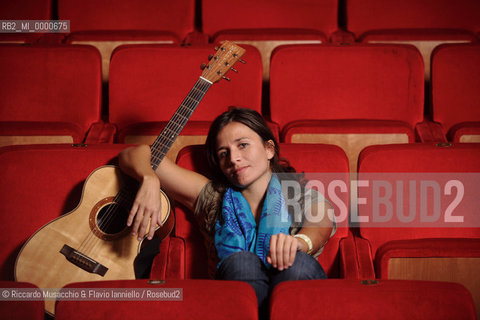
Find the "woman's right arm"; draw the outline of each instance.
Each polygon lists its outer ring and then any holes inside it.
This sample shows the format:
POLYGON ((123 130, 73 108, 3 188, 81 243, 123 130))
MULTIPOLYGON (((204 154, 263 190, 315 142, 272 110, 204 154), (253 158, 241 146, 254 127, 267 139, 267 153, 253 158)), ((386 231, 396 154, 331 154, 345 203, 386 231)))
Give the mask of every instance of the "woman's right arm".
POLYGON ((195 172, 180 167, 166 157, 161 162, 156 171, 153 170, 150 163, 151 155, 150 147, 147 145, 138 145, 140 146, 131 147, 124 149, 119 156, 119 163, 121 170, 141 183, 127 221, 128 226, 133 225, 132 230, 132 235, 138 235, 139 241, 147 232, 150 239, 153 237, 155 229, 146 230, 151 220, 153 225, 160 224, 161 219, 160 186, 173 198, 187 207, 192 210, 201 191, 208 182, 207 178, 195 172))

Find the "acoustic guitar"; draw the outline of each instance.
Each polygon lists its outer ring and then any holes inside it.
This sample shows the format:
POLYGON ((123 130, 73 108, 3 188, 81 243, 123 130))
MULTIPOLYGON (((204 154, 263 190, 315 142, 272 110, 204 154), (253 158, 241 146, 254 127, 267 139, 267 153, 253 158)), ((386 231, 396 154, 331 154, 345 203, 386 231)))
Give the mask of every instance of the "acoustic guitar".
MULTIPOLYGON (((80 202, 74 210, 48 223, 29 238, 22 248, 17 258, 15 268, 15 280, 32 283, 45 291, 59 289, 69 283, 76 282, 108 280, 135 279, 134 268, 134 261, 142 246, 143 240, 139 242, 136 237, 130 235, 130 228, 125 225, 139 185, 131 178, 124 175, 117 166, 103 166, 93 171, 85 181, 80 202)), ((240 59, 246 51, 232 42, 225 41, 217 50, 215 55, 211 56, 208 64, 202 64, 202 74, 160 134, 151 146, 151 167, 156 169, 212 84, 224 79, 229 70, 236 71, 233 67, 237 61, 246 62, 240 59)), ((162 192, 161 197, 162 210, 161 214, 162 226, 156 225, 156 236, 162 239, 168 235, 172 229, 174 222, 167 196, 162 192)), ((55 299, 45 299, 45 311, 54 316, 55 299)))

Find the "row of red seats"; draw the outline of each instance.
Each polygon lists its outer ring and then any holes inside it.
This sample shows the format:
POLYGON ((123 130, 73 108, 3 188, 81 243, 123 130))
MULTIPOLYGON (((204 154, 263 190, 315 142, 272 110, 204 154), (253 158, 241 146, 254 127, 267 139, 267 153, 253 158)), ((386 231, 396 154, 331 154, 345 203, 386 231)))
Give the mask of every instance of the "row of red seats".
MULTIPOLYGON (((475 104, 478 99, 480 44, 444 45, 435 51, 433 64, 432 99, 432 113, 424 111, 424 80, 420 55, 414 47, 404 45, 358 44, 352 46, 318 45, 284 46, 275 50, 272 60, 271 81, 268 90, 262 89, 262 70, 259 52, 254 47, 245 45, 247 64, 238 66, 239 74, 229 72, 232 82, 222 81, 211 88, 191 118, 170 155, 174 159, 178 150, 185 145, 203 143, 211 120, 230 106, 248 107, 263 113, 282 142, 307 143, 325 143, 339 145, 346 151, 351 163, 350 170, 355 171, 359 152, 367 145, 416 142, 479 142, 480 110, 475 104), (271 103, 267 111, 262 101, 268 93, 271 103)), ((0 49, 0 121, 0 145, 35 143, 152 143, 194 83, 200 73, 199 65, 213 50, 207 45, 187 47, 156 45, 124 46, 116 50, 112 58, 107 98, 102 90, 99 53, 92 47, 72 45, 27 46, 3 45, 0 49)))
MULTIPOLYGON (((372 312, 372 318, 381 318, 391 306, 391 295, 385 295, 385 290, 400 298, 408 307, 404 310, 395 309, 399 318, 408 318, 409 312, 419 313, 420 318, 443 317, 450 312, 471 313, 473 308, 467 294, 457 287, 450 287, 446 284, 409 282, 395 283, 386 280, 422 280, 456 282, 466 286, 480 311, 480 284, 477 274, 480 258, 480 231, 478 218, 475 214, 478 207, 478 175, 480 171, 480 144, 464 144, 441 146, 430 144, 404 144, 368 147, 360 155, 358 175, 352 178, 370 182, 369 187, 351 185, 348 160, 344 152, 336 146, 319 144, 280 144, 281 153, 300 172, 305 172, 307 179, 322 181, 326 198, 334 205, 338 229, 318 258, 329 278, 349 279, 351 282, 319 282, 290 284, 293 291, 282 287, 283 293, 273 296, 272 307, 277 317, 285 316, 286 308, 310 319, 312 308, 295 308, 303 303, 318 307, 316 315, 340 313, 339 317, 366 311, 358 308, 376 305, 384 306, 372 312), (377 179, 397 185, 399 181, 437 181, 443 190, 446 178, 462 182, 464 187, 461 202, 455 206, 453 217, 465 216, 465 222, 458 224, 440 223, 415 225, 405 222, 389 225, 376 220, 374 185, 377 179), (428 296, 426 304, 418 304, 417 298, 412 301, 412 289, 428 296), (381 279, 380 284, 369 287, 360 286, 358 279, 381 279), (332 303, 325 309, 323 294, 332 296, 332 303), (452 290, 445 296, 438 296, 437 290, 452 290), (442 304, 447 296, 455 303, 442 304), (353 216, 364 217, 356 222, 353 216), (346 297, 342 289, 351 292, 346 297), (285 301, 295 301, 294 307, 285 301), (462 304, 455 300, 461 296, 462 304), (338 297, 341 304, 334 303, 338 297), (292 299, 293 295, 303 299, 292 299)), ((1 280, 13 281, 15 260, 23 243, 44 224, 75 208, 80 201, 83 182, 94 169, 102 165, 116 163, 116 156, 126 145, 114 144, 85 146, 49 145, 9 146, 0 149, 0 167, 4 168, 0 190, 0 232, 5 236, 0 250, 1 280)), ((184 299, 189 302, 188 290, 199 288, 213 294, 217 289, 215 284, 168 281, 178 279, 203 279, 208 277, 206 254, 201 235, 190 212, 176 204, 175 209, 175 228, 171 235, 162 241, 149 278, 167 280, 166 285, 184 287, 184 299)), ((203 147, 198 145, 182 148, 177 160, 179 165, 208 175, 203 147)), ((411 189, 400 196, 396 192, 390 201, 396 209, 401 202, 406 209, 416 202, 417 216, 426 195, 411 189)), ((460 194, 459 185, 449 194, 442 192, 440 209, 443 221, 444 214, 460 194)), ((90 303, 89 311, 119 308, 118 304, 79 301, 64 304, 90 303)), ((115 282, 87 285, 101 287, 145 286, 144 282, 133 283, 115 282)), ((246 288, 234 283, 228 291, 216 294, 226 295, 241 292, 251 295, 246 288)), ((186 315, 190 310, 162 304, 155 306, 186 315)), ((243 310, 248 313, 256 306, 254 298, 243 310)), ((232 305, 226 303, 221 312, 231 312, 232 305)), ((198 303, 206 302, 197 296, 198 303)), ((116 311, 128 312, 122 307, 116 311)), ((74 285, 83 288, 85 283, 74 285)))
POLYGON ((476 42, 480 31, 480 6, 476 0, 448 1, 412 0, 397 2, 387 2, 380 0, 349 0, 345 2, 336 0, 281 1, 244 1, 241 6, 234 2, 205 0, 197 2, 193 0, 176 1, 174 5, 165 1, 145 1, 140 5, 132 0, 119 2, 103 1, 46 0, 38 1, 24 0, 19 3, 5 2, 0 9, 2 19, 47 19, 56 18, 71 21, 71 33, 47 35, 25 33, 1 35, 0 41, 35 42, 61 42, 73 44, 88 44, 96 46, 102 52, 104 81, 108 80, 108 62, 114 48, 120 44, 145 43, 217 43, 227 39, 257 47, 262 55, 264 70, 264 80, 268 80, 270 54, 277 45, 313 43, 352 43, 356 41, 364 43, 410 43, 418 47, 425 61, 425 76, 429 78, 430 55, 434 47, 443 43, 476 42))
POLYGON ((86 0, 81 2, 70 0, 43 0, 39 1, 23 0, 19 2, 5 2, 1 4, 2 19, 46 19, 71 20, 71 32, 112 31, 162 31, 170 34, 170 39, 180 41, 196 30, 212 38, 229 32, 257 34, 264 30, 264 36, 268 37, 268 30, 273 31, 270 35, 280 34, 283 28, 284 35, 290 34, 291 40, 326 40, 342 27, 355 34, 355 38, 364 40, 377 32, 381 33, 404 30, 406 35, 414 29, 439 33, 447 31, 458 39, 480 32, 479 13, 480 5, 474 0, 449 1, 407 0, 401 2, 387 2, 379 0, 348 0, 344 3, 337 0, 306 0, 299 3, 295 1, 244 1, 241 6, 237 3, 226 1, 221 3, 211 0, 202 0, 197 3, 193 0, 176 1, 174 5, 165 1, 144 1, 140 6, 136 1, 126 0, 119 2, 86 0))
MULTIPOLYGON (((359 281, 351 280, 327 279, 327 280, 293 281, 281 283, 274 288, 270 305, 270 319, 275 320, 295 319, 300 316, 305 319, 348 319, 352 318, 385 319, 475 319, 475 312, 470 293, 462 285, 446 282, 398 280, 359 281)), ((241 282, 206 280, 169 280, 161 284, 153 284, 145 280, 121 280, 106 282, 73 283, 61 289, 77 293, 84 289, 101 292, 111 289, 114 292, 132 291, 140 294, 146 291, 167 292, 176 292, 181 288, 183 295, 179 301, 156 300, 146 300, 121 301, 113 299, 105 301, 99 300, 59 300, 56 305, 55 319, 104 319, 106 315, 111 319, 121 319, 161 315, 165 318, 182 319, 202 318, 215 319, 258 319, 255 293, 249 285, 241 282)), ((7 319, 31 320, 44 319, 42 301, 0 302, 0 313, 7 319)), ((0 281, 0 286, 4 288, 37 289, 27 283, 0 281)))

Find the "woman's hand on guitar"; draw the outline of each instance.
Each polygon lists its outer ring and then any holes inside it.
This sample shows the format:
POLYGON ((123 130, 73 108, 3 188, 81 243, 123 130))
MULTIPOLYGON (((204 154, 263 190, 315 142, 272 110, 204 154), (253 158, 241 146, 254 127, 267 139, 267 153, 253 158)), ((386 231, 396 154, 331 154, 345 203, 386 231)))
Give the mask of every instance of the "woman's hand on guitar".
POLYGON ((159 178, 155 175, 151 175, 145 176, 138 191, 134 202, 127 221, 127 225, 132 227, 132 234, 133 236, 137 235, 140 242, 148 232, 148 238, 150 241, 153 237, 156 229, 156 224, 161 225, 161 207, 160 184, 159 178))

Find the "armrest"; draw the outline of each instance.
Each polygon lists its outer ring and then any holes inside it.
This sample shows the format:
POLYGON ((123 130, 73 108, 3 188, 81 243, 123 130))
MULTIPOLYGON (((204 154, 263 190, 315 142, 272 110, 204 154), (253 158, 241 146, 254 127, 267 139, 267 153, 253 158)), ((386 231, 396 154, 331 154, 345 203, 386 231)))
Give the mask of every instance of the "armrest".
POLYGON ((93 123, 85 139, 85 143, 88 144, 109 143, 113 143, 116 132, 116 127, 112 124, 101 121, 93 123))
POLYGON ((342 278, 347 279, 359 279, 359 272, 357 260, 357 254, 353 237, 350 235, 349 237, 341 239, 339 245, 341 274, 342 278))
POLYGON ((186 45, 204 44, 208 44, 209 42, 209 37, 208 35, 198 31, 194 31, 186 35, 185 39, 183 43, 186 45))
POLYGON ((168 254, 170 243, 171 236, 168 236, 161 241, 159 245, 159 253, 155 257, 153 261, 150 273, 150 279, 166 280, 166 271, 168 259, 168 254))
POLYGON ((376 279, 375 271, 373 263, 373 259, 369 242, 365 239, 359 237, 355 237, 355 245, 357 253, 358 264, 359 274, 360 279, 376 279))
POLYGON ((355 35, 352 33, 348 31, 339 29, 332 33, 330 37, 330 42, 334 44, 353 44, 355 41, 355 35))
POLYGON ((154 259, 151 270, 150 278, 155 279, 185 279, 184 269, 185 271, 184 254, 185 247, 183 239, 171 236, 166 238, 161 242, 158 255, 154 259))
POLYGON ((438 123, 426 120, 417 124, 415 128, 416 135, 419 141, 424 143, 427 142, 442 143, 446 143, 447 141, 446 135, 443 131, 443 127, 438 123))

